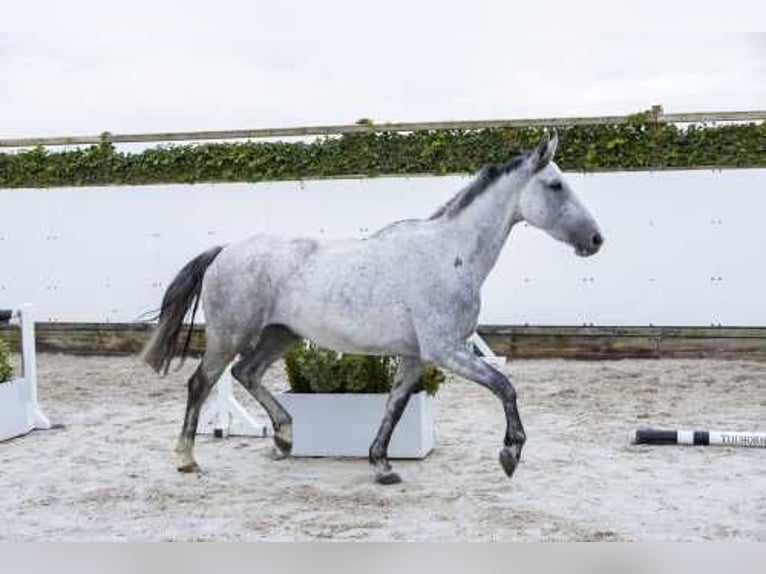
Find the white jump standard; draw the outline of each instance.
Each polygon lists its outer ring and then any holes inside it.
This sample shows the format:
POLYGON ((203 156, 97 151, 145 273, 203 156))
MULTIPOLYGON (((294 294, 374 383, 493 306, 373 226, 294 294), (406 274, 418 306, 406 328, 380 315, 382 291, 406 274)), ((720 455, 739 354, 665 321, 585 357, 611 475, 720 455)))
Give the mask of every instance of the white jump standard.
POLYGON ((216 386, 217 392, 215 397, 210 397, 201 414, 197 433, 212 434, 217 438, 225 438, 229 436, 244 436, 264 438, 273 436, 273 429, 270 421, 253 417, 235 397, 232 389, 233 379, 231 372, 231 365, 221 376, 216 386))
POLYGON ((35 429, 50 429, 51 425, 39 406, 37 400, 37 371, 36 364, 34 319, 32 313, 32 306, 27 304, 17 309, 7 310, 0 310, 0 322, 7 323, 17 318, 21 326, 22 350, 22 377, 0 384, 0 441, 25 434, 35 429))
POLYGON ((755 447, 766 448, 766 432, 744 432, 677 430, 647 429, 638 429, 630 432, 630 442, 634 444, 665 445, 725 446, 755 447))

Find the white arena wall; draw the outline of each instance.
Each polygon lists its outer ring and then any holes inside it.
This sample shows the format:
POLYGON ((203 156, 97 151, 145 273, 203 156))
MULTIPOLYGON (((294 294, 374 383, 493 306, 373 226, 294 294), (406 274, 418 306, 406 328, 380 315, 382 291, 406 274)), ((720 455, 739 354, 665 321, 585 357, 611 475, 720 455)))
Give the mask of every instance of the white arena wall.
MULTIPOLYGON (((361 236, 400 218, 426 217, 466 183, 466 176, 398 177, 280 182, 0 190, 0 309, 24 302, 34 303, 39 321, 134 322, 146 312, 158 306, 167 282, 188 259, 210 246, 234 241, 256 232, 332 237, 361 236)), ((601 225, 607 242, 601 253, 591 259, 576 258, 571 249, 526 226, 517 226, 483 292, 482 324, 581 325, 765 326, 766 318, 766 169, 568 174, 568 178, 601 225)))

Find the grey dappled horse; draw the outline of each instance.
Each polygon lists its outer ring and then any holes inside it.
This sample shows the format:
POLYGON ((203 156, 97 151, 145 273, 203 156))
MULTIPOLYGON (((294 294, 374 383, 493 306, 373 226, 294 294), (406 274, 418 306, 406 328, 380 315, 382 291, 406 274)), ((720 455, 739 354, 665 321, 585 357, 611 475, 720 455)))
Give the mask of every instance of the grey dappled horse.
POLYGON ((182 357, 188 344, 180 345, 182 323, 189 309, 201 301, 205 315, 206 349, 201 364, 189 380, 186 414, 176 450, 178 470, 189 472, 197 470, 193 449, 200 407, 229 363, 239 355, 231 373, 265 409, 273 422, 276 446, 286 455, 292 448, 292 423, 290 415, 260 382, 266 370, 301 336, 327 348, 348 353, 399 356, 399 365, 380 427, 368 453, 379 484, 400 482, 386 457, 390 439, 427 360, 489 389, 503 404, 507 425, 499 460, 509 478, 516 469, 526 437, 518 413, 515 389, 507 377, 467 350, 466 339, 476 330, 480 307, 480 289, 497 259, 512 227, 522 220, 573 246, 578 256, 594 255, 604 242, 597 224, 569 187, 553 160, 558 138, 545 136, 537 149, 503 164, 484 167, 473 181, 427 219, 398 221, 366 238, 330 241, 257 235, 237 243, 208 250, 189 262, 172 281, 163 298, 158 325, 144 352, 144 360, 158 372, 166 373, 172 358, 183 345, 182 357))

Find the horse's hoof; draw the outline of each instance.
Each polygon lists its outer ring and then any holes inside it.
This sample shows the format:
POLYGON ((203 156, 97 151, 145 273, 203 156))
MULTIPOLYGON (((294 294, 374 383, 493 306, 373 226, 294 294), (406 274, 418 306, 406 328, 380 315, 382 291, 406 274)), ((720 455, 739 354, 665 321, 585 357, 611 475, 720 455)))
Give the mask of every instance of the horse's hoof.
POLYGON ((289 456, 292 450, 292 423, 282 423, 275 427, 273 439, 276 446, 285 456, 289 456))
POLYGON ((519 458, 514 452, 512 447, 505 447, 500 450, 499 457, 500 464, 508 477, 512 477, 516 469, 519 462, 519 458))
POLYGON ((283 438, 275 434, 273 438, 276 446, 284 458, 290 455, 292 450, 292 442, 284 440, 283 438))
POLYGON ((283 451, 276 447, 271 449, 269 456, 273 461, 281 461, 286 459, 290 456, 286 454, 283 451))
POLYGON ((182 473, 196 473, 200 471, 200 468, 196 462, 197 461, 192 461, 181 463, 177 466, 177 470, 182 473))
POLYGON ((192 453, 189 449, 179 448, 175 450, 176 467, 179 472, 186 473, 192 473, 199 472, 199 468, 192 453))
POLYGON ((375 477, 375 483, 383 485, 389 485, 401 483, 402 481, 401 477, 395 472, 391 470, 381 471, 376 472, 375 477))

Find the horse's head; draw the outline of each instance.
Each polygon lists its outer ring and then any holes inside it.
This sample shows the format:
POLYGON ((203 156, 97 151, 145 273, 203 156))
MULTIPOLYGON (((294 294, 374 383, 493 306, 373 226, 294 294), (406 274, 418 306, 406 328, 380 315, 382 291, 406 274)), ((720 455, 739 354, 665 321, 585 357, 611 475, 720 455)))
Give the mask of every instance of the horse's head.
POLYGON ((521 217, 530 224, 543 230, 553 237, 574 247, 577 255, 590 256, 598 252, 604 240, 597 224, 587 209, 580 201, 566 181, 561 171, 553 161, 558 141, 556 133, 552 139, 546 134, 537 149, 528 156, 533 176, 521 192, 518 205, 521 217))

